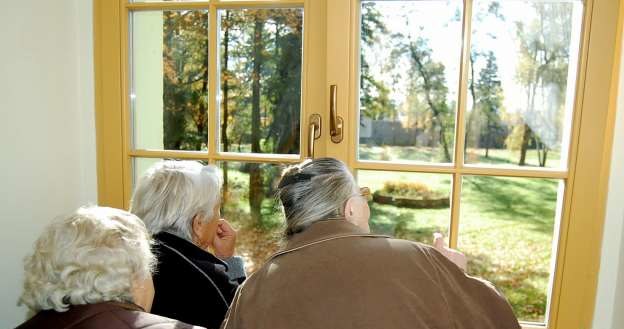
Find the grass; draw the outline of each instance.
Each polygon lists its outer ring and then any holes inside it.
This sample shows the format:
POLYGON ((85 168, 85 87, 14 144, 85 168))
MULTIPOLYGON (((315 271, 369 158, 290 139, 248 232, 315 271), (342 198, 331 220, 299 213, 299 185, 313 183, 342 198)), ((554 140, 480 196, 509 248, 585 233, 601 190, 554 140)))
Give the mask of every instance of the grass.
MULTIPOLYGON (((448 163, 443 157, 441 148, 431 147, 403 146, 389 146, 391 145, 380 146, 361 144, 359 150, 359 158, 362 160, 373 160, 390 161, 405 160, 421 162, 429 162, 448 163)), ((503 149, 491 149, 487 158, 485 155, 485 149, 468 148, 465 156, 466 163, 475 164, 500 165, 517 165, 520 157, 520 152, 503 149)), ((550 151, 546 163, 546 168, 559 168, 561 163, 561 153, 554 151, 550 151)), ((538 167, 539 165, 537 150, 528 150, 526 160, 526 166, 538 167)))
MULTIPOLYGON (((552 241, 557 200, 558 184, 557 180, 470 176, 463 179, 459 236, 459 249, 467 255, 469 260, 468 273, 484 278, 494 283, 508 298, 516 314, 521 320, 543 322, 546 309, 551 260, 552 241)), ((246 260, 251 271, 256 270, 281 244, 282 218, 270 193, 265 198, 262 211, 263 218, 261 223, 253 223, 249 214, 248 195, 248 174, 237 170, 241 167, 233 163, 229 175, 229 196, 224 205, 224 217, 230 219, 239 230, 239 251, 246 260)), ((371 228, 375 232, 431 244, 433 232, 441 232, 448 236, 451 209, 411 209, 371 203, 371 228)), ((417 182, 428 186, 430 190, 443 195, 450 195, 452 183, 451 175, 369 171, 359 171, 357 175, 360 186, 368 186, 372 192, 383 188, 385 181, 417 182)), ((265 190, 269 190, 270 180, 265 180, 265 190)))

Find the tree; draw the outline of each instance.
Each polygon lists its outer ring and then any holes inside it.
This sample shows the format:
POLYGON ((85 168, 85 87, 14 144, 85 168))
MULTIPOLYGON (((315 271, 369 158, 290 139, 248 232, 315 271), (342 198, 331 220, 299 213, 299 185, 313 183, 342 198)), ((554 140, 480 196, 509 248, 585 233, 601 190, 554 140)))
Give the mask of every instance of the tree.
POLYGON ((503 93, 501 83, 498 77, 498 67, 496 63, 496 58, 493 52, 489 51, 486 57, 486 66, 479 72, 479 79, 476 84, 476 88, 478 96, 475 100, 477 110, 483 118, 485 129, 481 129, 479 145, 484 145, 486 150, 485 157, 489 157, 489 149, 495 147, 500 147, 503 143, 506 132, 505 126, 502 123, 501 116, 503 100, 503 93))
MULTIPOLYGON (((263 31, 265 22, 265 18, 259 11, 255 11, 253 16, 254 22, 252 62, 253 60, 252 83, 251 144, 251 151, 254 153, 261 153, 260 144, 260 127, 261 123, 260 118, 260 91, 261 72, 264 59, 263 52, 264 48, 263 31)), ((262 190, 263 186, 262 175, 262 171, 260 165, 253 163, 249 165, 249 201, 252 220, 257 223, 261 223, 261 207, 263 196, 262 190)))
POLYGON ((416 99, 423 104, 427 115, 425 119, 426 129, 430 131, 430 136, 438 136, 432 143, 439 142, 442 147, 442 153, 443 159, 447 162, 451 162, 451 148, 452 128, 454 120, 453 109, 447 102, 448 89, 446 85, 445 70, 445 66, 441 63, 434 60, 432 56, 432 50, 430 49, 426 40, 419 37, 414 41, 409 37, 397 36, 399 43, 394 52, 393 58, 404 55, 409 59, 410 67, 408 71, 410 84, 410 89, 408 98, 416 99))
POLYGON ((265 138, 265 149, 272 153, 283 154, 293 154, 299 152, 300 145, 299 136, 301 100, 301 76, 302 36, 303 18, 299 11, 281 10, 274 13, 271 21, 274 26, 272 67, 266 83, 268 105, 271 120, 265 138))
POLYGON ((526 94, 526 108, 524 112, 525 121, 522 131, 519 165, 525 165, 527 152, 532 142, 538 153, 539 165, 545 166, 550 148, 560 140, 561 132, 560 114, 565 104, 565 93, 567 82, 567 78, 571 32, 572 6, 557 3, 533 3, 536 18, 528 24, 516 22, 516 32, 520 48, 520 59, 517 70, 517 80, 524 87, 526 94), (553 96, 556 100, 554 105, 546 103, 549 96, 553 96), (537 101, 542 101, 542 106, 538 107, 537 101), (539 128, 539 135, 534 131, 539 128), (543 139, 548 137, 548 142, 543 139))
MULTIPOLYGON (((222 54, 222 58, 221 62, 222 68, 221 80, 222 96, 222 100, 221 104, 222 108, 221 131, 221 136, 222 150, 225 152, 229 152, 229 148, 230 142, 228 138, 229 106, 230 73, 229 68, 229 55, 231 19, 232 13, 226 9, 224 17, 221 22, 221 26, 223 30, 223 36, 221 40, 222 54)), ((222 164, 223 176, 222 199, 223 203, 227 202, 229 192, 228 173, 229 167, 227 162, 222 164)))
MULTIPOLYGON (((482 147, 482 143, 481 133, 477 134, 472 132, 475 130, 480 131, 482 124, 479 119, 483 115, 477 108, 481 96, 477 91, 477 79, 475 75, 475 67, 480 59, 485 55, 478 42, 479 37, 473 37, 472 42, 472 48, 470 53, 469 62, 470 73, 469 82, 469 91, 472 98, 472 107, 468 114, 465 135, 464 152, 466 152, 467 148, 472 145, 479 148, 482 147)), ((474 20, 479 23, 483 22, 488 16, 502 20, 506 19, 500 14, 500 2, 494 1, 488 4, 486 11, 482 10, 477 10, 473 17, 474 20)), ((496 36, 492 34, 492 31, 479 31, 478 24, 472 24, 472 36, 485 34, 489 38, 496 39, 496 36)), ((491 90, 483 87, 482 91, 487 98, 491 90)), ((459 12, 456 18, 458 22, 461 18, 459 12)), ((489 157, 489 149, 486 149, 486 157, 489 157)), ((499 82, 498 87, 502 94, 502 89, 499 82)), ((493 56, 495 61, 494 54, 490 52, 488 56, 493 56)), ((497 71, 492 73, 497 74, 497 71)))
POLYGON ((163 15, 163 76, 164 90, 163 99, 164 103, 163 124, 163 144, 166 149, 193 150, 201 150, 206 144, 207 139, 208 77, 208 57, 207 53, 208 45, 208 13, 200 11, 188 11, 184 12, 166 11, 163 15))
POLYGON ((370 69, 370 65, 366 57, 367 49, 371 49, 382 42, 380 36, 388 34, 388 30, 382 19, 381 14, 377 9, 374 2, 362 2, 362 9, 361 38, 363 50, 360 55, 360 100, 362 111, 365 116, 374 120, 391 119, 395 119, 397 112, 396 106, 390 98, 390 90, 383 81, 377 80, 370 69))

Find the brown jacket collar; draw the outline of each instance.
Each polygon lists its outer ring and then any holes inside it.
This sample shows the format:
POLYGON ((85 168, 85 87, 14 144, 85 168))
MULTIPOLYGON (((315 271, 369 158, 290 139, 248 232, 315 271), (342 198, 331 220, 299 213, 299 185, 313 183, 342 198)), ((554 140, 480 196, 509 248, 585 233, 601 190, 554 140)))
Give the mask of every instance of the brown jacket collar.
POLYGON ((327 241, 344 238, 355 237, 391 238, 389 236, 372 234, 368 231, 357 226, 343 219, 332 219, 330 220, 323 220, 313 224, 302 232, 296 234, 289 239, 284 249, 276 253, 269 258, 269 260, 273 259, 281 255, 288 253, 310 246, 327 241))

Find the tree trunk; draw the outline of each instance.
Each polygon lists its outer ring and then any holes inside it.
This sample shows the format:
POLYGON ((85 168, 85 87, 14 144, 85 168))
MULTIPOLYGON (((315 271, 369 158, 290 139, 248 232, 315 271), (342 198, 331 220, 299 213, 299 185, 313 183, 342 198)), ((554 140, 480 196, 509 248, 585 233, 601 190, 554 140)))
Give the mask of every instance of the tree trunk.
MULTIPOLYGON (((200 101, 198 109, 197 117, 195 117, 196 122, 195 122, 198 136, 199 135, 205 138, 197 140, 195 146, 195 150, 202 150, 202 142, 208 144, 207 127, 207 111, 208 105, 204 102, 200 101)), ((208 56, 207 52, 203 54, 202 62, 203 66, 202 83, 201 95, 208 95, 208 89, 209 73, 208 69, 209 63, 208 56)), ((208 49, 209 45, 208 39, 206 37, 205 44, 206 49, 208 49)))
POLYGON ((488 113, 488 117, 486 120, 486 137, 485 146, 486 150, 485 151, 485 158, 489 158, 489 152, 492 142, 492 126, 491 119, 488 113))
MULTIPOLYGON (((226 24, 223 24, 224 34, 222 41, 223 43, 223 48, 222 69, 224 73, 224 77, 222 79, 222 107, 223 111, 221 121, 221 134, 222 152, 229 152, 229 143, 227 131, 228 127, 229 111, 228 105, 229 99, 229 74, 230 74, 228 66, 229 53, 230 11, 226 9, 225 18, 226 24)), ((229 195, 228 176, 228 163, 223 161, 223 176, 222 199, 222 203, 226 203, 229 195)))
MULTIPOLYGON (((469 88, 473 101, 472 108, 468 116, 468 120, 467 121, 465 134, 464 153, 466 155, 467 150, 473 122, 477 107, 476 108, 477 100, 475 82, 474 63, 475 59, 471 53, 470 60, 471 76, 469 88)), ((478 149, 478 144, 474 146, 478 149)))
POLYGON ((433 123, 437 124, 440 131, 439 136, 443 147, 444 157, 447 162, 451 162, 451 157, 449 143, 446 137, 446 128, 443 119, 444 114, 437 106, 432 99, 431 90, 433 88, 431 84, 428 72, 425 70, 424 65, 414 48, 416 46, 410 45, 411 56, 415 63, 418 71, 423 81, 423 88, 425 92, 425 98, 428 105, 433 114, 433 123))
MULTIPOLYGON (((263 46, 262 33, 264 25, 264 20, 257 12, 254 21, 253 52, 252 92, 251 144, 251 151, 254 153, 261 153, 260 144, 260 81, 262 65, 262 54, 263 46)), ((261 205, 263 196, 262 189, 262 173, 259 164, 251 164, 249 176, 249 198, 250 210, 253 223, 258 227, 261 222, 261 205)))
POLYGON ((526 156, 530 139, 531 139, 531 130, 528 124, 524 124, 523 134, 521 147, 520 152, 519 166, 525 166, 526 164, 526 156))
POLYGON ((548 147, 542 142, 537 139, 537 137, 534 137, 536 142, 539 165, 541 167, 545 167, 546 165, 548 153, 548 147))
MULTIPOLYGON (((526 156, 528 149, 529 142, 531 141, 532 135, 532 131, 526 122, 524 125, 522 142, 520 152, 519 166, 526 166, 526 156)), ((527 104, 528 108, 525 114, 528 119, 534 110, 535 96, 537 85, 537 81, 528 87, 527 92, 527 104)))

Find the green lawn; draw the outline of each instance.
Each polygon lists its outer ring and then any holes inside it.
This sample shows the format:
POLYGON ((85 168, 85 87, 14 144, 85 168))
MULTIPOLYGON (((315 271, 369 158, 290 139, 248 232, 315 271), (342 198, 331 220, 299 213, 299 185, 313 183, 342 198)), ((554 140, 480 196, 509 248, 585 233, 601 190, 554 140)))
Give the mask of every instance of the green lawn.
MULTIPOLYGON (((472 176, 464 178, 462 190, 459 241, 459 249, 469 257, 469 273, 492 281, 509 299, 518 317, 526 321, 543 321, 546 308, 555 213, 557 201, 558 181, 545 179, 502 178, 472 176)), ((279 247, 282 219, 274 199, 268 193, 263 205, 263 219, 261 223, 251 223, 247 195, 248 177, 246 173, 230 169, 229 176, 229 196, 224 208, 224 216, 233 222, 241 232, 239 236, 239 250, 246 259, 252 271, 262 264, 265 259, 279 247)), ((448 235, 450 209, 411 209, 379 204, 371 202, 371 229, 376 232, 431 244, 432 234, 438 231, 448 235)), ((358 171, 358 184, 369 187, 373 192, 382 188, 385 181, 419 182, 427 185, 430 189, 446 195, 450 195, 452 179, 449 175, 366 171, 358 171)), ((265 180, 267 191, 271 180, 265 180)))
MULTIPOLYGON (((366 160, 376 160, 389 161, 404 160, 424 162, 439 162, 443 163, 448 162, 443 158, 441 148, 429 147, 405 146, 389 146, 391 145, 380 146, 361 144, 359 148, 359 159, 366 160)), ((465 156, 466 163, 475 164, 502 165, 517 165, 520 157, 520 152, 506 149, 490 149, 487 157, 484 149, 468 148, 465 156)), ((550 151, 547 158, 546 165, 547 168, 558 168, 560 165, 560 152, 554 151, 550 151)), ((528 150, 526 160, 526 166, 530 166, 535 167, 539 166, 538 155, 536 150, 528 150)))

